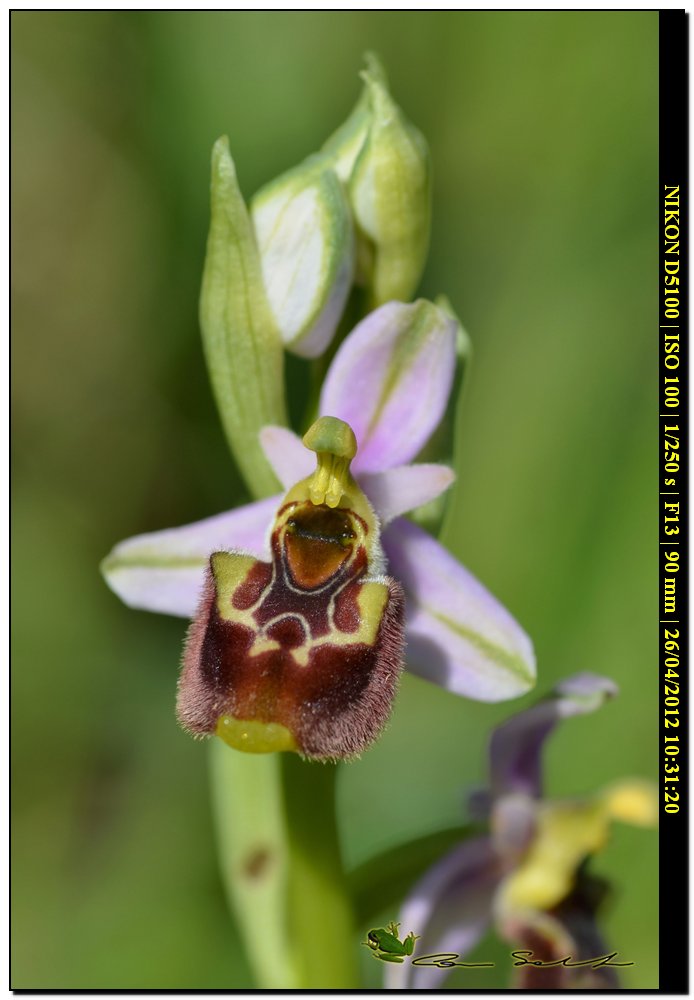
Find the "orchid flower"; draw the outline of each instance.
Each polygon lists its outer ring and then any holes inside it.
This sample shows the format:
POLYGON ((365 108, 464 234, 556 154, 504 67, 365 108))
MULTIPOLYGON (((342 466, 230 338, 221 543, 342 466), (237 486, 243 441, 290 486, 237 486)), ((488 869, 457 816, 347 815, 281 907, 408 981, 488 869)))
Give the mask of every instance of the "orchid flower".
MULTIPOLYGON (((531 641, 506 609, 449 553, 423 529, 401 516, 440 495, 453 483, 454 473, 445 465, 412 463, 443 417, 451 389, 456 361, 457 322, 439 307, 421 300, 412 304, 388 303, 367 316, 342 343, 328 372, 320 400, 320 414, 349 424, 357 441, 351 470, 374 515, 383 548, 374 570, 377 575, 387 571, 404 590, 406 610, 407 669, 458 694, 487 702, 516 697, 534 685, 535 663, 531 641)), ((118 544, 102 565, 109 586, 131 607, 192 618, 199 606, 211 553, 234 551, 261 561, 270 558, 270 533, 283 498, 280 494, 186 526, 139 536, 118 544)), ((287 491, 311 474, 316 458, 289 429, 270 425, 261 431, 261 446, 280 483, 287 491)))
MULTIPOLYGON (((420 935, 414 957, 452 952, 462 961, 494 922, 498 932, 529 962, 598 959, 608 954, 594 919, 605 892, 605 884, 586 873, 586 860, 604 846, 612 819, 643 826, 657 825, 656 789, 650 784, 632 779, 616 783, 589 799, 549 802, 542 800, 541 757, 545 740, 562 719, 594 711, 618 691, 612 680, 584 672, 562 681, 549 696, 505 722, 493 732, 490 744, 490 789, 471 796, 470 811, 488 822, 488 833, 464 841, 430 868, 413 887, 398 916, 404 929, 420 935)), ((613 988, 616 984, 615 968, 611 965, 549 966, 518 964, 515 987, 527 989, 613 988)), ((437 989, 451 969, 405 964, 386 969, 386 988, 437 989)))
MULTIPOLYGON (((468 339, 446 305, 410 300, 425 266, 431 213, 429 157, 425 140, 393 102, 381 66, 370 56, 358 106, 320 152, 268 184, 247 204, 240 189, 227 138, 219 138, 212 150, 210 225, 200 301, 203 348, 221 421, 235 461, 255 502, 183 527, 138 536, 117 545, 101 567, 110 586, 129 606, 190 618, 177 697, 178 722, 194 736, 218 735, 211 745, 212 787, 225 883, 259 984, 275 988, 347 988, 359 982, 354 953, 315 953, 315 928, 322 920, 342 942, 352 936, 353 915, 340 853, 335 808, 336 767, 312 767, 312 760, 335 761, 358 754, 377 738, 388 719, 406 657, 409 669, 458 693, 487 702, 516 697, 534 684, 535 662, 531 641, 507 611, 437 541, 403 515, 429 518, 455 477, 449 467, 415 461, 446 414, 430 453, 438 457, 448 432, 447 402, 462 373, 468 339), (311 425, 301 439, 286 427, 284 350, 310 360, 324 355, 332 341, 336 352, 317 401, 310 394, 311 425), (373 308, 346 339, 347 315, 362 315, 373 308), (229 752, 223 744, 261 756, 229 752)), ((313 366, 314 379, 325 371, 321 361, 313 366)))

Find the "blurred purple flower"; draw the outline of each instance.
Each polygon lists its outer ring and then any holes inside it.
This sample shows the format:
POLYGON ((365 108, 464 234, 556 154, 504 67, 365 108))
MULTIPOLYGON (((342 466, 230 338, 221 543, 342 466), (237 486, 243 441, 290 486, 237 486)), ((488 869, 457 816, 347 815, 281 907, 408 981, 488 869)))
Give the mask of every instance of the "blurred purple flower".
MULTIPOLYGON (((391 302, 374 311, 355 328, 339 349, 327 375, 320 400, 320 414, 338 417, 353 428, 359 447, 351 468, 381 522, 383 543, 390 574, 402 584, 407 597, 407 666, 411 671, 458 694, 484 701, 497 701, 519 696, 534 686, 536 669, 531 641, 507 610, 427 532, 399 516, 436 498, 453 483, 454 473, 440 464, 411 464, 444 416, 455 373, 458 324, 446 311, 422 300, 409 304, 391 302)), ((277 495, 186 526, 139 536, 118 544, 102 565, 109 586, 131 607, 188 617, 195 613, 209 556, 213 551, 231 549, 267 559, 267 533, 283 495, 277 495)), ((312 472, 315 457, 294 433, 283 427, 265 427, 261 433, 261 447, 285 490, 312 472)))
MULTIPOLYGON (((472 794, 469 811, 488 824, 488 833, 466 840, 432 866, 413 887, 397 918, 405 931, 421 935, 413 957, 454 952, 462 961, 481 939, 492 922, 512 947, 534 953, 525 957, 548 962, 570 956, 577 961, 608 955, 594 918, 606 891, 605 883, 587 874, 585 860, 604 845, 612 818, 645 826, 656 825, 655 787, 640 781, 619 782, 589 800, 543 802, 541 760, 544 742, 561 719, 592 712, 618 693, 612 680, 584 672, 559 683, 550 696, 507 720, 494 731, 490 744, 490 789, 472 794)), ((614 966, 541 968, 528 964, 516 968, 514 986, 523 989, 613 989, 617 984, 614 966)), ((438 989, 451 969, 407 964, 386 968, 387 989, 438 989)))

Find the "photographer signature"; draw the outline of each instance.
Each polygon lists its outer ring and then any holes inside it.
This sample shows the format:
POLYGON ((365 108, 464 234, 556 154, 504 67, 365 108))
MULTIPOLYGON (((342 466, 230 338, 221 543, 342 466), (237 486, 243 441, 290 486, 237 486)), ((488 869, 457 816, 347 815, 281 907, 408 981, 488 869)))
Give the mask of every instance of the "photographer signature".
MULTIPOLYGON (((490 962, 471 963, 459 961, 460 955, 456 953, 435 953, 412 958, 416 940, 420 937, 411 931, 402 941, 399 936, 399 923, 391 922, 386 927, 373 929, 369 931, 363 944, 371 950, 374 957, 381 961, 403 964, 406 958, 411 958, 411 965, 441 968, 494 968, 496 963, 490 962)), ((557 967, 574 968, 627 967, 635 964, 632 962, 616 962, 617 952, 577 961, 571 956, 545 961, 534 958, 533 950, 517 950, 510 953, 510 957, 515 960, 512 967, 530 966, 541 968, 553 968, 557 967)))
MULTIPOLYGON (((572 956, 546 961, 533 958, 534 953, 530 950, 517 950, 510 953, 510 957, 514 959, 513 967, 528 965, 541 968, 567 967, 565 968, 589 967, 594 969, 607 966, 616 967, 634 966, 634 962, 616 962, 617 952, 582 960, 574 960, 572 956)), ((455 953, 436 953, 417 957, 412 959, 412 965, 445 968, 461 967, 466 968, 495 968, 495 963, 491 962, 471 963, 459 961, 460 956, 455 953)))

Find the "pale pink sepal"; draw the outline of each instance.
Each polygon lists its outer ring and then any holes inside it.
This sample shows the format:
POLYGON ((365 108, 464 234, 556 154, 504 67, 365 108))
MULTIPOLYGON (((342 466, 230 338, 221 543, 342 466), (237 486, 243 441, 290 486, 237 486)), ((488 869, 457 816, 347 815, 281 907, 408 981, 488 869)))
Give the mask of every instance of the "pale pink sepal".
POLYGON ((397 519, 384 533, 383 542, 388 560, 389 573, 404 586, 407 598, 407 665, 409 670, 458 694, 483 701, 496 702, 519 696, 534 687, 536 672, 535 656, 530 639, 512 616, 486 588, 428 533, 404 519, 397 519))
POLYGON ((344 341, 330 366, 321 394, 320 413, 341 418, 352 427, 358 441, 358 452, 353 465, 353 472, 383 470, 410 462, 419 452, 441 420, 446 409, 456 365, 456 338, 458 325, 450 315, 431 303, 419 300, 410 304, 390 302, 369 314, 344 341))
POLYGON ((267 559, 266 535, 282 497, 275 496, 185 526, 136 536, 119 543, 102 563, 102 572, 111 589, 130 607, 183 617, 192 617, 195 612, 209 555, 217 550, 236 550, 267 559))
POLYGON ((364 472, 357 476, 359 483, 369 499, 381 522, 384 526, 399 516, 435 499, 449 488, 455 480, 455 472, 445 465, 421 463, 388 469, 383 472, 368 473, 364 472))

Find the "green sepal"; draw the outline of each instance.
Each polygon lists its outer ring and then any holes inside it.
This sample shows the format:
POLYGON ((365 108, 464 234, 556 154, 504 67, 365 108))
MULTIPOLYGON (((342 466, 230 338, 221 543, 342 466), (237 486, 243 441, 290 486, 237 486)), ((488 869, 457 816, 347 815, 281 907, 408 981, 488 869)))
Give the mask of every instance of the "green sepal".
POLYGON ((277 491, 277 481, 260 447, 258 435, 261 428, 267 424, 286 425, 282 341, 264 290, 260 258, 249 215, 238 185, 233 161, 229 152, 228 139, 224 136, 217 140, 212 151, 211 217, 200 302, 200 319, 204 349, 213 390, 226 436, 237 463, 252 493, 259 498, 277 491))
MULTIPOLYGON (((346 184, 349 180, 356 161, 366 141, 372 120, 370 91, 369 86, 365 84, 354 108, 346 120, 329 138, 322 147, 322 151, 331 158, 335 171, 342 182, 346 184)), ((369 51, 364 58, 369 72, 374 79, 378 79, 384 87, 388 86, 385 70, 375 54, 369 51)))

